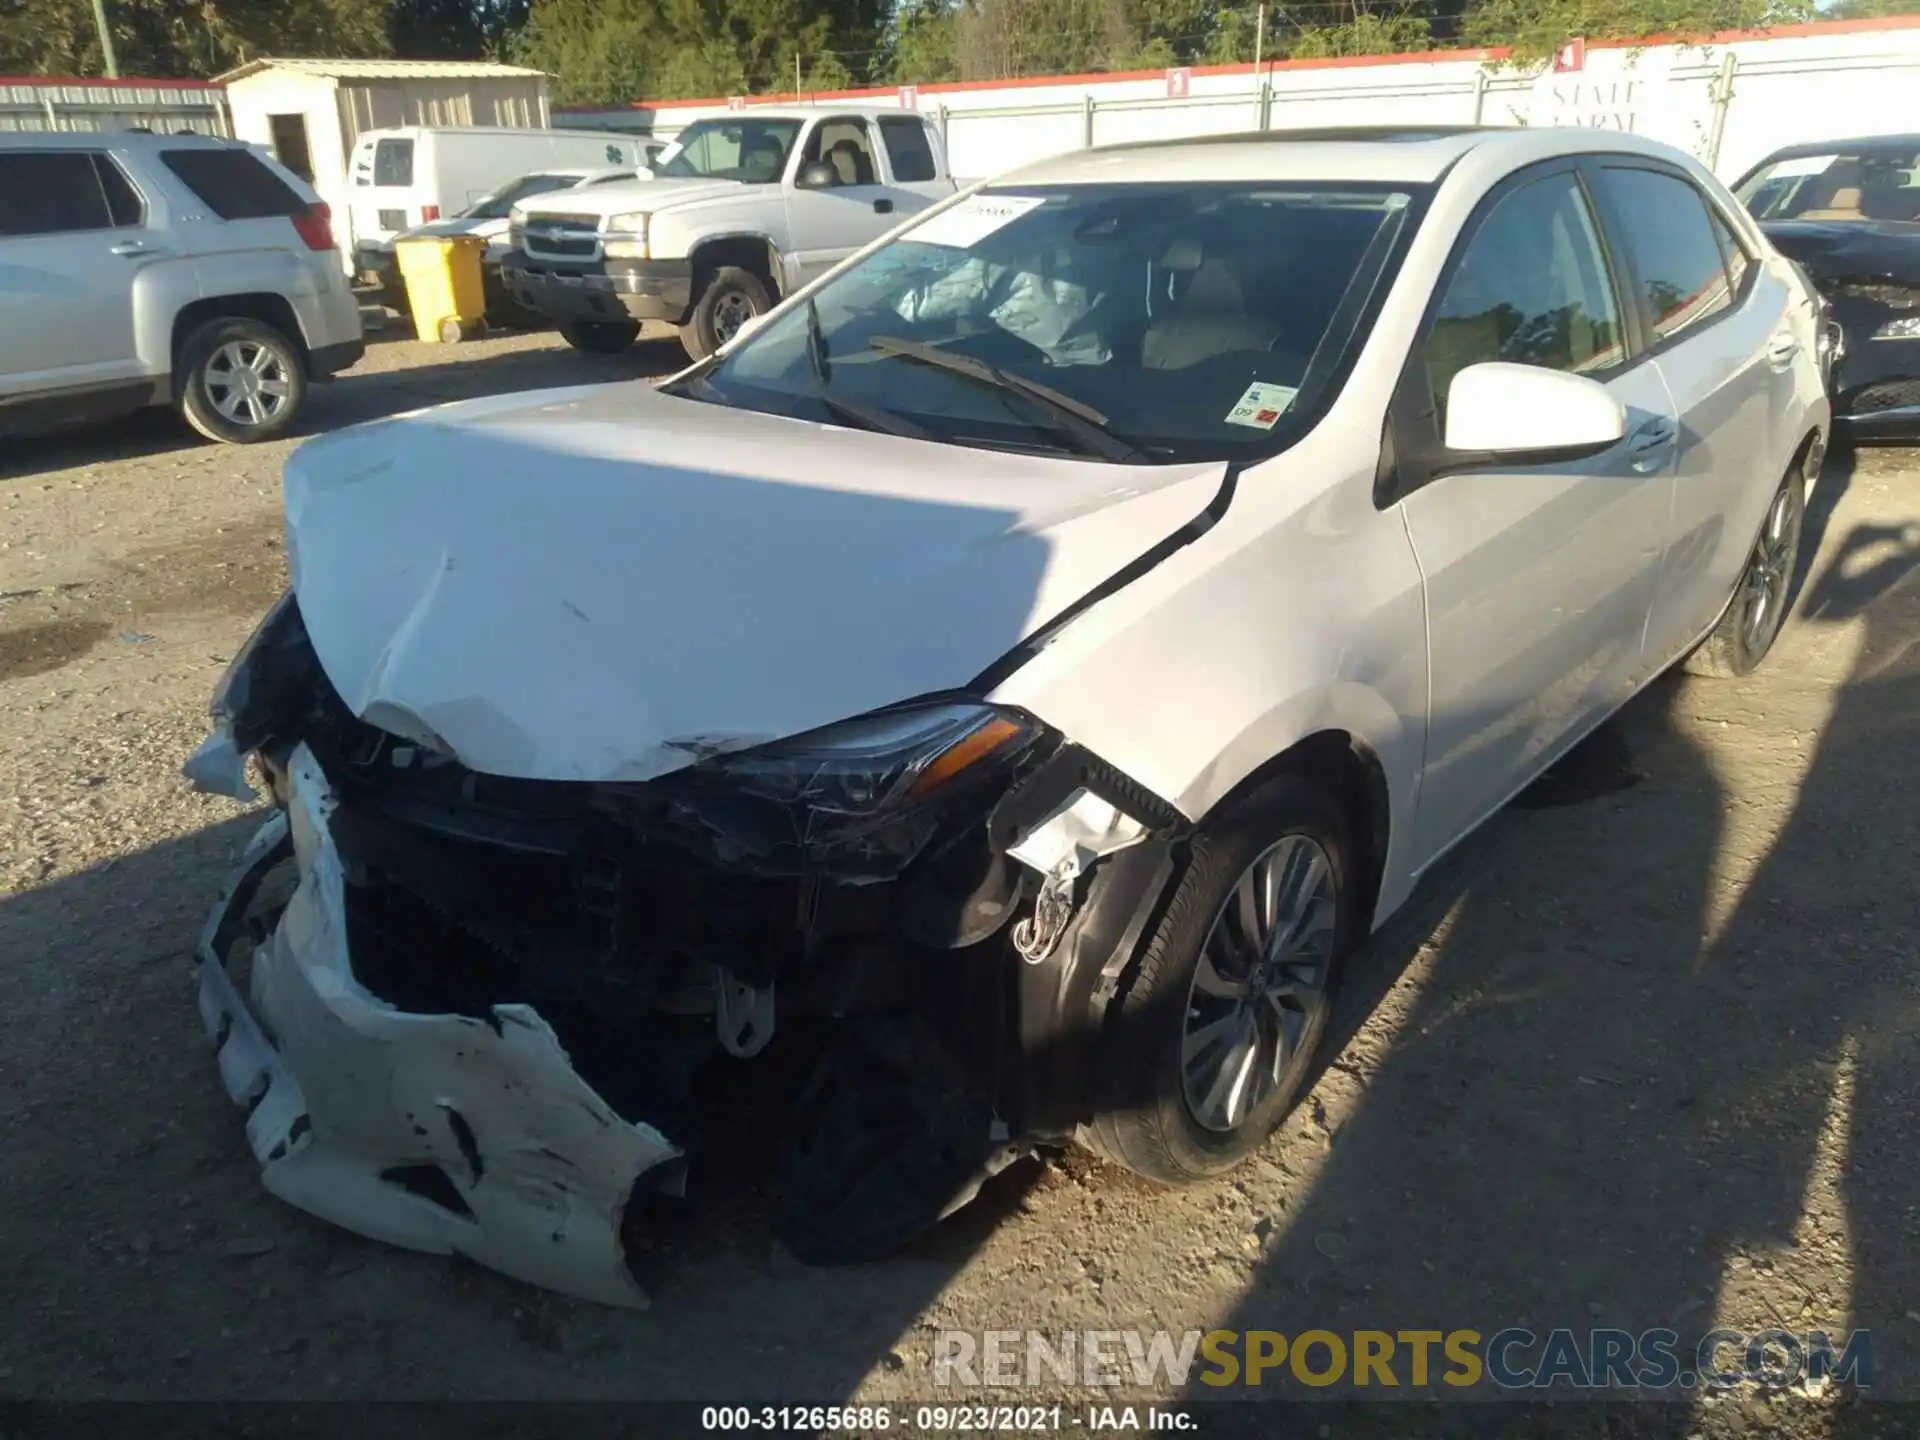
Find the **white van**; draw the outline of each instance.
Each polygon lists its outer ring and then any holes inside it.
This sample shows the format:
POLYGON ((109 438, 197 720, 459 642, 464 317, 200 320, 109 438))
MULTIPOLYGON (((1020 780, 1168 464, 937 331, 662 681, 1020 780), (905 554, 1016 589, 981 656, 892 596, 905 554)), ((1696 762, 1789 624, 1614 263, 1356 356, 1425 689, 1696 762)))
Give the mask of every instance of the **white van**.
POLYGON ((458 214, 517 176, 553 167, 631 168, 643 165, 658 145, 646 136, 614 132, 492 127, 456 128, 409 126, 367 131, 358 138, 348 167, 349 217, 355 251, 370 246, 384 248, 398 232, 458 214))

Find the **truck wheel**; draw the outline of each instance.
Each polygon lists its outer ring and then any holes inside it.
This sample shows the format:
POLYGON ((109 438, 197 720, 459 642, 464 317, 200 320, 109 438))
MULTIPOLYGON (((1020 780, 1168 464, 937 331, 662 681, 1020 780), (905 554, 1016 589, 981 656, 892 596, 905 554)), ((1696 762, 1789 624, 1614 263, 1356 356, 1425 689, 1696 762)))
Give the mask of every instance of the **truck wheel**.
POLYGON ((772 306, 766 287, 752 272, 735 267, 723 267, 714 272, 705 289, 696 300, 689 318, 679 331, 683 345, 694 361, 705 359, 734 336, 749 319, 767 312, 772 306))
POLYGON ((224 443, 255 443, 275 438, 290 428, 304 402, 307 386, 304 357, 285 334, 259 320, 235 317, 211 321, 192 332, 181 347, 177 373, 180 378, 178 407, 184 419, 205 438, 224 443))
POLYGON ((562 337, 574 349, 593 354, 614 355, 625 353, 635 342, 640 328, 637 322, 570 322, 559 327, 562 337))

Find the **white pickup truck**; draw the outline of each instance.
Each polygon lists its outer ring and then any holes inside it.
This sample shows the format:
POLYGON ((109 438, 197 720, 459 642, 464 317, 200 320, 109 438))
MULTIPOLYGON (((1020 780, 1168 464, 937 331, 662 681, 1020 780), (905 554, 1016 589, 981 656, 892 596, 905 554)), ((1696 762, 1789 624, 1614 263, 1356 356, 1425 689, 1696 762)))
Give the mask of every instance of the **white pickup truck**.
POLYGON ((878 107, 756 108, 692 123, 653 168, 653 178, 533 197, 515 206, 502 278, 516 301, 555 320, 570 345, 592 351, 619 352, 631 345, 643 320, 673 323, 694 359, 711 354, 746 322, 903 220, 955 191, 937 130, 913 112, 878 107))

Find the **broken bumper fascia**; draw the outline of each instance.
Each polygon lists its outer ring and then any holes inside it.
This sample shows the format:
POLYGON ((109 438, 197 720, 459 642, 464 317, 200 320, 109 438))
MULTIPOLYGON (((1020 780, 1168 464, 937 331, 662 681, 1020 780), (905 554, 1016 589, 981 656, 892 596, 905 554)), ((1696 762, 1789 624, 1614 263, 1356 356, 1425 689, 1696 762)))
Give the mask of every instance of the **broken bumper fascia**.
MULTIPOLYGON (((487 1018, 401 1012, 367 991, 354 977, 347 942, 344 875, 329 827, 334 794, 312 753, 302 744, 288 760, 285 807, 256 833, 208 921, 197 952, 200 1014, 216 1046, 225 1090, 248 1112, 247 1136, 269 1191, 303 1210, 368 1237, 425 1252, 456 1253, 527 1282, 614 1306, 646 1303, 625 1262, 621 1238, 626 1209, 637 1193, 677 1188, 681 1151, 656 1130, 623 1120, 578 1076, 552 1029, 526 1005, 498 1005, 487 1018), (229 953, 262 880, 292 855, 299 884, 254 956, 248 996, 242 997, 228 970, 229 953), (460 1210, 394 1182, 393 1173, 430 1165, 447 1177, 460 1210)), ((206 748, 209 768, 232 779, 215 735, 206 748)))

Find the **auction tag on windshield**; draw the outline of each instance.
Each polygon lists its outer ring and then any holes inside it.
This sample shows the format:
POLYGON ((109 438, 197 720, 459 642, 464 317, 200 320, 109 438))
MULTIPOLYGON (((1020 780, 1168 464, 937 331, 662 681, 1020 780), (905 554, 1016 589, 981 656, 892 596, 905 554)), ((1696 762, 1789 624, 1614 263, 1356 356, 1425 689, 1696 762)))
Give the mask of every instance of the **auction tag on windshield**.
POLYGON ((1298 392, 1296 387, 1254 381, 1225 418, 1228 423, 1266 430, 1271 430, 1292 403, 1298 392))
POLYGON ((977 194, 957 204, 910 231, 904 238, 913 241, 966 249, 1043 204, 1045 197, 977 194))

